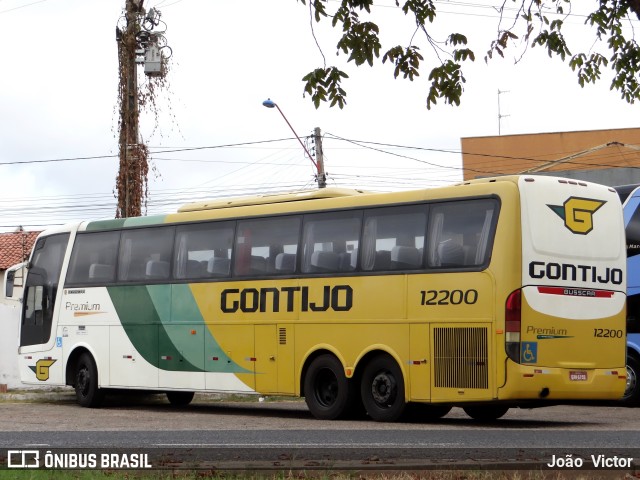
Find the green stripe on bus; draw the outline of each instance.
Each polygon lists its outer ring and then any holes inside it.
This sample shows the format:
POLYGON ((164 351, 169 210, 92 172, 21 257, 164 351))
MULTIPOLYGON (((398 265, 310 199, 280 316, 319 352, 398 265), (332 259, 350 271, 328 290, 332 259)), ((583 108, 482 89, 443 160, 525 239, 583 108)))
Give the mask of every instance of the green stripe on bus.
POLYGON ((102 220, 89 222, 86 227, 86 231, 109 230, 113 230, 122 228, 126 219, 112 219, 110 220, 102 220))
POLYGON ((126 218, 124 224, 124 228, 137 227, 145 226, 160 225, 164 224, 166 219, 166 215, 158 215, 156 216, 134 217, 126 218))
MULTIPOLYGON (((167 337, 179 353, 180 357, 194 366, 200 371, 209 371, 235 373, 250 373, 249 371, 238 365, 225 353, 210 333, 188 285, 184 284, 171 285, 171 293, 167 292, 166 285, 152 285, 147 287, 151 299, 162 323, 167 337), (211 362, 205 362, 205 351, 207 357, 217 357, 216 368, 212 368, 211 362)), ((162 344, 160 354, 163 355, 162 344)))
POLYGON ((113 219, 93 221, 87 224, 86 231, 111 230, 136 227, 157 225, 161 225, 165 223, 167 216, 165 215, 158 215, 156 216, 134 217, 123 219, 113 219))
POLYGON ((174 371, 237 373, 253 373, 232 360, 224 351, 209 331, 190 289, 187 284, 170 285, 130 286, 107 287, 108 292, 127 335, 134 346, 149 363, 163 370, 174 371), (205 358, 217 358, 216 362, 206 362, 205 358))
MULTIPOLYGON (((147 286, 116 286, 107 288, 119 318, 132 344, 147 362, 163 370, 174 371, 190 371, 194 372, 203 371, 183 358, 180 352, 172 342, 162 323, 160 313, 153 301, 147 286)), ((159 306, 161 310, 167 309, 161 313, 166 316, 171 307, 170 302, 171 285, 159 285, 154 287, 156 296, 161 293, 156 290, 164 288, 164 294, 168 297, 168 301, 159 306)))

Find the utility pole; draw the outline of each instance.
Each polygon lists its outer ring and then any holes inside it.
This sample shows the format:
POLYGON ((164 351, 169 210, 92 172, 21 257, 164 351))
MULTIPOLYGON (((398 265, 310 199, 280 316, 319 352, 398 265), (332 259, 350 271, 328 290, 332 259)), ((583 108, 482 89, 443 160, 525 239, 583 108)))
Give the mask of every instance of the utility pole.
POLYGON ((119 150, 118 199, 117 216, 124 218, 141 214, 141 199, 137 198, 133 193, 138 190, 134 185, 137 180, 135 173, 137 169, 135 163, 139 161, 137 153, 139 117, 136 52, 136 35, 140 29, 138 15, 142 10, 143 0, 126 0, 125 13, 126 26, 125 30, 116 29, 116 36, 120 66, 120 117, 119 150))
POLYGON ((127 98, 124 123, 125 138, 124 153, 123 157, 126 175, 125 186, 126 191, 124 209, 127 217, 133 215, 141 215, 141 205, 137 204, 137 199, 131 198, 131 185, 137 180, 132 177, 132 172, 138 171, 135 165, 138 160, 134 146, 138 144, 139 126, 138 91, 137 79, 136 46, 135 38, 139 29, 138 14, 142 8, 143 0, 134 3, 134 0, 127 0, 126 9, 127 26, 124 45, 126 58, 126 73, 127 77, 126 92, 127 98), (136 205, 132 202, 136 199, 136 205))
POLYGON ((147 13, 143 7, 144 0, 126 0, 124 13, 121 19, 125 23, 116 27, 116 39, 118 48, 119 68, 119 105, 120 111, 119 130, 119 172, 116 180, 117 204, 116 218, 123 218, 142 215, 142 206, 147 197, 148 149, 140 140, 139 131, 139 120, 138 64, 144 64, 144 74, 150 78, 163 78, 166 72, 165 65, 166 57, 163 53, 170 50, 163 35, 164 31, 156 31, 157 27, 166 28, 166 24, 160 20, 160 12, 152 7, 147 13))
POLYGON ((293 127, 277 104, 269 98, 263 102, 263 106, 270 108, 276 108, 279 112, 293 133, 311 162, 312 162, 317 171, 316 179, 318 184, 318 188, 326 188, 326 175, 324 171, 324 167, 322 149, 322 140, 320 128, 316 127, 314 131, 314 141, 316 145, 316 160, 313 159, 307 148, 295 131, 293 127))
POLYGON ((324 165, 322 145, 322 140, 321 131, 320 127, 315 127, 314 132, 315 151, 317 170, 317 178, 318 188, 326 188, 326 174, 324 169, 324 165))

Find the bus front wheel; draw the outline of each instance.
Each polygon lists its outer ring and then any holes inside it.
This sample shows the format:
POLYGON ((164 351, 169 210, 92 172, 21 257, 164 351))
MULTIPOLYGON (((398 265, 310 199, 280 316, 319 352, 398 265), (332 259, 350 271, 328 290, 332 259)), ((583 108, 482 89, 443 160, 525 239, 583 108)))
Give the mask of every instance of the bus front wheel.
POLYGON ((84 352, 79 358, 76 367, 76 371, 74 381, 74 387, 78 404, 84 407, 94 408, 100 406, 104 398, 104 391, 98 388, 98 376, 97 367, 93 358, 90 353, 84 352))
POLYGON ((498 419, 505 415, 510 408, 502 406, 496 405, 491 406, 472 406, 464 407, 463 409, 468 416, 475 420, 482 421, 493 421, 498 419))
POLYGON ((352 405, 353 400, 352 385, 346 377, 341 363, 334 355, 324 354, 315 359, 308 368, 304 380, 304 392, 306 404, 313 416, 319 419, 330 420, 340 418, 348 413, 352 405))
POLYGON ((399 419, 403 413, 406 405, 404 383, 402 372, 395 360, 387 355, 381 355, 372 359, 366 366, 363 372, 361 386, 361 395, 363 404, 370 417, 377 421, 393 422, 399 419))
POLYGON ((624 405, 631 406, 640 406, 640 360, 634 356, 627 356, 626 376, 627 378, 625 391, 621 401, 624 405))

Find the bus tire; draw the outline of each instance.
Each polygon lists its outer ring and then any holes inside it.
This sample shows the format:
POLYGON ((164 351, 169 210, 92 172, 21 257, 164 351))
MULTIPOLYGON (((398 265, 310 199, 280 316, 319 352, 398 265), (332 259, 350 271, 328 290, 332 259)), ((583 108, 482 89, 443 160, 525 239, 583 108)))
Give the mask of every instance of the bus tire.
POLYGON ((472 406, 464 407, 463 409, 468 416, 475 420, 482 421, 493 421, 498 419, 505 415, 509 409, 509 407, 498 405, 488 405, 486 406, 472 406))
POLYGON ((176 391, 169 391, 165 393, 170 404, 175 407, 184 407, 190 404, 194 397, 194 392, 176 391))
POLYGON ((94 408, 99 407, 104 399, 104 391, 98 387, 98 373, 96 364, 90 353, 86 352, 81 354, 76 365, 76 369, 74 379, 74 387, 78 404, 83 407, 94 408))
POLYGON ((380 355, 375 357, 366 365, 362 375, 361 386, 361 396, 363 404, 369 416, 375 421, 390 422, 398 420, 402 415, 406 407, 404 381, 401 369, 393 358, 387 355, 380 355))
POLYGON ((629 355, 627 358, 626 372, 627 380, 625 391, 621 400, 621 403, 626 406, 640 406, 640 360, 634 355, 629 355))
POLYGON ((306 403, 312 415, 317 419, 332 420, 345 416, 350 410, 354 395, 352 385, 346 377, 341 362, 334 356, 330 354, 323 354, 314 359, 305 374, 304 383, 304 394, 306 403))

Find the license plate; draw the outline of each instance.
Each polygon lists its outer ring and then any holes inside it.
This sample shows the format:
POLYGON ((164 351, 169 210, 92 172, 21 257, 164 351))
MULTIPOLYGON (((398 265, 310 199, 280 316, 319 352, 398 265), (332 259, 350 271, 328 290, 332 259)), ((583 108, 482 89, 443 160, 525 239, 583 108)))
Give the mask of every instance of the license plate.
POLYGON ((570 371, 569 377, 571 382, 572 381, 587 381, 588 377, 587 372, 585 371, 570 371))

